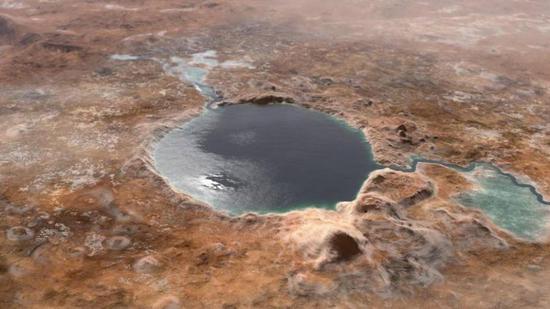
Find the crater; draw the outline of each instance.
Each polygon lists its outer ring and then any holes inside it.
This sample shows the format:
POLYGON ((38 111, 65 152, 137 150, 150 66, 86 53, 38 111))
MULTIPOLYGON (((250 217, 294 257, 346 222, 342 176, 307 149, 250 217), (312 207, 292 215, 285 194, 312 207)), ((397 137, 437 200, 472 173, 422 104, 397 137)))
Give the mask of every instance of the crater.
POLYGON ((361 132, 326 114, 289 104, 278 103, 265 105, 247 104, 230 105, 207 111, 197 118, 169 132, 154 146, 153 153, 155 167, 176 189, 218 209, 236 215, 248 212, 266 213, 287 211, 309 207, 333 208, 336 203, 343 200, 352 200, 371 171, 381 168, 373 159, 370 146, 361 132))
MULTIPOLYGON (((383 167, 374 161, 370 145, 360 130, 350 127, 346 123, 326 114, 287 103, 256 104, 245 103, 220 106, 215 109, 207 109, 198 117, 167 133, 153 148, 154 166, 173 188, 213 207, 217 210, 234 215, 249 213, 280 213, 311 207, 334 209, 337 202, 353 200, 370 173, 383 167)), ((466 167, 462 167, 441 161, 424 159, 415 157, 410 168, 393 167, 393 169, 414 173, 419 162, 440 164, 461 173, 474 185, 475 189, 456 196, 456 200, 464 206, 480 209, 498 226, 519 238, 530 241, 543 239, 547 233, 548 204, 533 186, 521 183, 512 175, 503 172, 492 164, 475 162, 466 167)), ((388 194, 396 190, 401 193, 410 191, 414 194, 398 203, 405 208, 431 196, 434 189, 430 186, 418 188, 414 182, 397 182, 392 185, 388 194)), ((385 180, 375 177, 370 181, 374 185, 380 185, 385 180)))
POLYGON ((330 241, 330 245, 336 256, 336 260, 340 261, 344 261, 352 259, 355 256, 361 253, 361 249, 360 249, 358 244, 354 238, 344 233, 340 232, 333 235, 330 241))

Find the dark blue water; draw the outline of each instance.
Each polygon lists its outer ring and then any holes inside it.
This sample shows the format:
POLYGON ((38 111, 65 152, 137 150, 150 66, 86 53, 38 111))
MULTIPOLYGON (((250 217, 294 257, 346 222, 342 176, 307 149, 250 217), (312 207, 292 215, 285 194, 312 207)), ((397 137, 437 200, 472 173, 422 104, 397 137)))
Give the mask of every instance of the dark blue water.
MULTIPOLYGON (((207 110, 199 117, 170 132, 155 145, 154 156, 156 168, 174 187, 198 200, 231 214, 281 212, 308 207, 333 208, 338 201, 352 200, 369 173, 382 167, 374 161, 370 147, 362 133, 326 114, 286 104, 255 105, 243 104, 207 110)), ((392 168, 404 171, 415 171, 418 163, 431 163, 444 165, 461 173, 476 187, 457 196, 455 200, 464 206, 481 209, 500 227, 525 240, 535 240, 545 236, 548 232, 549 204, 533 186, 521 182, 511 174, 506 173, 489 163, 475 162, 465 167, 434 160, 414 158, 410 168, 392 168)))
POLYGON ((373 160, 370 147, 362 133, 325 114, 287 104, 254 105, 244 104, 223 107, 205 112, 201 116, 170 132, 156 146, 154 155, 156 167, 176 188, 218 209, 237 214, 251 211, 260 213, 281 212, 309 206, 332 208, 339 201, 352 200, 370 172, 381 167, 373 160))

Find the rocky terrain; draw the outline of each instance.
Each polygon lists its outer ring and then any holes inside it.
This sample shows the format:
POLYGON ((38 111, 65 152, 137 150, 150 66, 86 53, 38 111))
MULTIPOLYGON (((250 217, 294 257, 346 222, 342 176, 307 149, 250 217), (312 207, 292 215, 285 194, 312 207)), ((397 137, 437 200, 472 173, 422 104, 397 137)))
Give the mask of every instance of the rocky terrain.
POLYGON ((464 165, 474 161, 490 162, 536 188, 549 200, 550 191, 550 4, 546 1, 417 1, 297 0, 160 1, 0 0, 0 269, 0 308, 138 308, 359 307, 550 308, 550 248, 545 238, 530 242, 518 239, 494 224, 482 212, 458 205, 453 197, 476 186, 460 173, 437 164, 420 164, 416 172, 408 173, 385 169, 370 174, 354 201, 343 201, 333 210, 310 209, 278 215, 230 217, 173 190, 151 166, 150 147, 164 132, 201 113, 206 99, 185 73, 186 66, 197 64, 209 74, 198 79, 213 88, 219 104, 243 103, 292 102, 334 115, 365 131, 380 164, 407 166, 412 155, 464 165))

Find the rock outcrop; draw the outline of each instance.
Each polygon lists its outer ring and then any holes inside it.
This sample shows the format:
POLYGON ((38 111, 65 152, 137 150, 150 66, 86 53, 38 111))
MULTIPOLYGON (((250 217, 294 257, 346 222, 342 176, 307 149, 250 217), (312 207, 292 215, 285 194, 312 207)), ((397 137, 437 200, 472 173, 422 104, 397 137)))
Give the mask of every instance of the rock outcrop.
MULTIPOLYGON (((434 181, 419 172, 409 173, 387 169, 383 169, 372 173, 362 187, 355 200, 338 204, 335 212, 310 209, 300 212, 299 224, 289 222, 289 238, 306 260, 310 262, 313 270, 329 272, 338 268, 339 277, 347 278, 353 282, 340 282, 340 287, 348 289, 356 285, 380 294, 396 293, 418 286, 424 286, 444 280, 440 270, 451 261, 458 251, 467 252, 473 249, 488 248, 499 249, 506 248, 506 242, 495 234, 488 225, 475 218, 475 211, 468 214, 454 215, 440 208, 434 209, 430 199, 435 197, 436 192, 434 181), (296 224, 296 230, 291 227, 296 224)), ((289 278, 289 287, 292 293, 330 293, 334 290, 307 285, 307 280, 311 275, 303 272, 289 278)))
POLYGON ((272 91, 268 92, 256 93, 249 94, 236 99, 237 104, 249 103, 258 104, 281 103, 285 102, 286 103, 293 103, 296 101, 294 97, 284 93, 272 91))
POLYGON ((432 196, 434 192, 433 184, 427 179, 420 174, 416 173, 407 173, 388 169, 384 169, 373 172, 363 186, 360 193, 375 192, 391 199, 401 206, 408 207, 412 206, 432 196))

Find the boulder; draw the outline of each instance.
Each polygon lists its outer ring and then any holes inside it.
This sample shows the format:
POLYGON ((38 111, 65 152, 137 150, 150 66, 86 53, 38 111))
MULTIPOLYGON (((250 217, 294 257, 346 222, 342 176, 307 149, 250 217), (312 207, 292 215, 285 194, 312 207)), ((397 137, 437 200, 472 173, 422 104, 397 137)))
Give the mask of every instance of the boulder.
POLYGON ((434 186, 430 180, 418 173, 413 172, 409 173, 394 170, 387 168, 372 173, 364 184, 360 191, 361 194, 368 193, 377 193, 395 201, 398 204, 404 207, 410 207, 421 202, 431 197, 434 192, 434 186))
POLYGON ((153 256, 149 255, 139 259, 133 264, 133 268, 135 272, 142 273, 152 273, 160 269, 161 267, 161 263, 153 256))
POLYGON ((109 238, 104 242, 106 242, 106 246, 109 250, 120 251, 125 249, 130 246, 131 242, 131 241, 128 237, 122 236, 114 236, 109 238))

